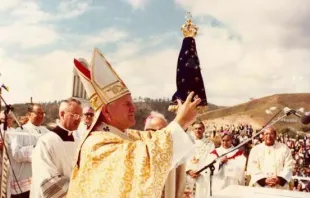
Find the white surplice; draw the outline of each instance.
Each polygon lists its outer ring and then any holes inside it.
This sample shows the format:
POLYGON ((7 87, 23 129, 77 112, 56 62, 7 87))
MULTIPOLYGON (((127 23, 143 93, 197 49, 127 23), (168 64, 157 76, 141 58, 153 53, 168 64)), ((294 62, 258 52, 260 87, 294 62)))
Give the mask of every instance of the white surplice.
MULTIPOLYGON (((215 149, 215 146, 213 142, 209 140, 207 140, 203 138, 204 139, 196 139, 195 142, 195 148, 193 154, 188 160, 186 164, 186 171, 193 170, 193 171, 197 171, 204 167, 205 166, 209 164, 207 164, 210 160, 210 156, 211 156, 210 152, 215 149), (196 164, 194 161, 195 159, 198 160, 196 164)), ((195 179, 191 178, 188 174, 187 179, 187 183, 186 188, 191 191, 193 191, 194 187, 194 185, 196 185, 195 196, 195 198, 205 198, 209 193, 210 188, 209 179, 209 173, 207 170, 202 172, 199 178, 195 179)))
POLYGON ((17 195, 23 192, 26 192, 30 190, 32 173, 31 163, 32 161, 32 152, 38 140, 42 135, 50 132, 46 127, 42 126, 36 126, 29 122, 19 128, 18 128, 13 132, 7 133, 9 148, 9 156, 11 160, 12 166, 12 171, 14 171, 16 178, 10 172, 10 178, 11 194, 17 195))
POLYGON ((33 160, 36 160, 32 165, 33 170, 38 171, 38 174, 33 174, 30 198, 37 198, 48 197, 48 195, 43 194, 47 188, 53 187, 57 193, 51 197, 61 197, 66 194, 70 179, 72 169, 73 165, 73 160, 76 153, 76 149, 79 143, 80 142, 63 141, 56 133, 52 132, 40 138, 35 149, 33 153, 33 160), (52 185, 47 184, 51 183, 52 185))
POLYGON ((249 156, 248 163, 247 172, 251 177, 250 186, 261 187, 257 182, 261 179, 266 178, 272 176, 277 176, 281 177, 287 181, 284 186, 278 185, 272 188, 289 189, 288 183, 290 182, 294 165, 292 156, 290 150, 287 145, 281 143, 275 142, 275 144, 271 146, 267 146, 264 142, 260 144, 255 146, 251 151, 249 156))
MULTIPOLYGON (((225 164, 221 164, 220 160, 221 158, 217 160, 217 161, 214 165, 215 167, 214 174, 212 178, 212 192, 215 193, 220 191, 230 185, 244 185, 245 170, 246 164, 246 158, 242 153, 242 152, 237 149, 226 155, 228 159, 228 160, 225 164)), ((221 146, 221 147, 215 149, 212 153, 212 160, 213 160, 222 155, 232 150, 233 148, 226 149, 221 146)))

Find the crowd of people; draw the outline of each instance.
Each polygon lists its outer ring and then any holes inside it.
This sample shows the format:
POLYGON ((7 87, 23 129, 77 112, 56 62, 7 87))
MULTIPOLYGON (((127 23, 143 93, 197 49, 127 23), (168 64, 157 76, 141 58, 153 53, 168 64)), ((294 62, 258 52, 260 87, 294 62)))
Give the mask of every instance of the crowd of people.
MULTIPOLYGON (((289 148, 293 157, 294 163, 293 179, 291 183, 290 188, 292 190, 306 192, 310 192, 310 135, 303 135, 305 136, 296 135, 295 137, 291 137, 287 134, 280 134, 276 137, 278 142, 286 144, 289 148)), ((249 153, 252 147, 259 144, 263 142, 263 134, 256 137, 252 136, 261 129, 257 128, 253 128, 252 125, 248 124, 237 123, 236 125, 233 124, 221 126, 220 127, 214 124, 207 124, 207 130, 206 135, 214 139, 214 137, 225 131, 231 132, 234 136, 233 144, 236 146, 249 138, 252 138, 250 142, 246 146, 244 149, 249 153)))
MULTIPOLYGON (((201 137, 205 142, 197 143, 202 145, 207 142, 208 146, 206 150, 211 151, 222 146, 222 140, 217 143, 215 139, 218 137, 223 139, 226 134, 230 134, 232 138, 231 141, 232 146, 236 146, 249 138, 252 138, 250 142, 243 147, 244 155, 248 158, 251 148, 263 142, 263 135, 256 137, 252 137, 259 129, 254 128, 250 125, 229 125, 218 127, 214 125, 206 125, 206 130, 204 130, 201 124, 199 125, 193 125, 192 133, 190 132, 193 139, 200 134, 194 131, 196 130, 204 131, 204 137, 201 137)), ((293 138, 287 135, 279 134, 277 137, 277 142, 286 144, 290 150, 293 157, 294 164, 293 179, 290 184, 290 189, 296 191, 309 192, 310 178, 310 162, 309 158, 310 154, 310 138, 306 136, 297 136, 293 138)), ((21 136, 16 136, 15 138, 11 138, 10 147, 11 155, 13 162, 13 167, 18 174, 16 176, 18 182, 14 182, 14 178, 10 176, 11 185, 9 190, 13 197, 21 194, 16 193, 16 189, 20 187, 23 192, 29 192, 31 184, 24 181, 31 178, 31 167, 26 168, 24 161, 31 161, 27 155, 24 156, 19 152, 30 145, 20 145, 21 142, 25 143, 25 139, 20 139, 21 136), (28 174, 21 174, 20 171, 28 172, 28 174)), ((65 119, 64 112, 68 112, 68 104, 77 102, 74 100, 68 100, 61 103, 59 110, 60 119, 56 121, 56 125, 61 126, 61 123, 72 123, 70 124, 63 124, 71 130, 76 130, 76 132, 72 134, 72 139, 80 140, 83 136, 83 133, 91 126, 94 115, 94 110, 88 106, 78 113, 76 112, 72 114, 71 122, 69 118, 65 119)), ((44 118, 44 109, 38 104, 34 104, 29 107, 27 117, 27 121, 23 126, 23 130, 34 131, 39 134, 46 134, 49 130, 45 127, 41 125, 44 118)), ((145 124, 145 130, 157 130, 165 127, 168 123, 156 123, 157 128, 151 129, 150 119, 154 122, 154 117, 158 116, 162 116, 162 119, 166 119, 160 114, 155 114, 148 117, 145 124)), ((197 190, 202 185, 208 185, 207 180, 199 184, 193 184, 193 180, 186 178, 186 189, 190 185, 195 192, 190 192, 195 195, 197 190)), ((10 112, 7 116, 7 132, 10 134, 21 129, 12 129, 13 121, 13 117, 10 112)), ((188 175, 195 177, 195 173, 191 171, 191 167, 187 161, 185 169, 187 170, 188 175)), ((4 112, 2 111, 0 115, 0 119, 4 121, 4 112)), ((168 184, 165 189, 169 195, 171 189, 170 189, 168 184)), ((32 140, 34 145, 38 144, 37 140, 32 140)), ((189 197, 187 192, 185 189, 185 196, 189 197)), ((206 194, 209 192, 201 191, 200 193, 206 194)), ((245 183, 246 181, 246 171, 244 175, 245 183)), ((3 147, 3 142, 1 142, 0 146, 3 147)), ((29 147, 27 152, 31 152, 29 147)), ((3 132, 3 123, 1 126, 3 132)), ((223 151, 219 150, 217 152, 223 152, 225 149, 223 151)), ((76 103, 80 106, 80 103, 76 103)))
MULTIPOLYGON (((196 120, 198 112, 197 108, 202 100, 191 91, 183 101, 179 99, 175 119, 169 123, 162 114, 153 112, 145 119, 145 131, 139 131, 131 129, 135 124, 135 107, 129 90, 97 48, 94 51, 92 61, 94 63, 91 68, 85 59, 74 60, 75 67, 89 98, 90 106, 83 109, 80 101, 73 98, 62 101, 59 107, 59 118, 54 127, 49 129, 42 125, 46 110, 39 104, 31 104, 28 109, 27 118, 23 126, 16 129, 12 129, 13 117, 12 113, 1 112, 1 127, 1 137, 0 146, 3 151, 4 147, 7 152, 2 152, 2 158, 1 196, 4 197, 4 192, 12 198, 19 198, 66 197, 70 198, 125 197, 173 198, 186 197, 204 198, 213 193, 217 193, 232 185, 242 186, 247 185, 258 188, 289 189, 292 180, 293 168, 301 170, 301 174, 308 175, 307 170, 300 166, 306 167, 309 160, 307 147, 309 142, 308 138, 293 140, 279 136, 275 128, 270 127, 263 131, 263 135, 253 139, 256 130, 250 125, 229 125, 218 128, 214 125, 211 131, 211 135, 207 136, 205 124, 196 120), (210 171, 202 168, 210 162, 214 162, 212 178, 214 185, 210 185, 210 171), (242 148, 234 150, 234 147, 247 140, 252 137, 252 142, 242 148), (249 182, 246 176, 250 176, 249 182), (217 137, 220 141, 216 142, 217 137)), ((308 184, 296 177, 298 182, 293 183, 293 189, 300 191, 308 191, 308 184)))

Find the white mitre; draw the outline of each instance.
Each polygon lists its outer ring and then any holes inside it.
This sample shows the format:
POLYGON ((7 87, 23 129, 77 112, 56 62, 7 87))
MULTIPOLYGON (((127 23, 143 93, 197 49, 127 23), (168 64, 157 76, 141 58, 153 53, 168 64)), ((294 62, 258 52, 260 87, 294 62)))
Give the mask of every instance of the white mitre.
POLYGON ((87 94, 92 107, 96 111, 104 105, 108 104, 114 101, 127 94, 130 94, 129 90, 102 54, 96 47, 93 52, 92 62, 89 67, 85 59, 80 59, 78 60, 74 59, 74 64, 78 74, 79 75, 87 94), (84 67, 87 66, 88 68, 84 67))
MULTIPOLYGON (((95 111, 95 113, 91 127, 87 130, 80 144, 78 149, 78 153, 79 153, 84 142, 96 124, 99 118, 103 106, 108 104, 120 98, 125 95, 130 94, 130 92, 126 86, 102 54, 96 47, 93 51, 93 54, 90 66, 84 58, 74 59, 75 70, 79 76, 85 90, 87 94, 88 99, 92 107, 95 111)), ((74 164, 78 164, 80 154, 78 154, 74 164)))
MULTIPOLYGON (((95 111, 95 117, 94 115, 93 125, 96 123, 99 117, 102 107, 120 98, 125 95, 130 94, 130 92, 126 86, 102 54, 96 47, 93 51, 93 54, 90 66, 84 58, 74 59, 75 68, 85 89, 90 103, 92 107, 95 111)), ((91 125, 90 130, 94 127, 91 125)))

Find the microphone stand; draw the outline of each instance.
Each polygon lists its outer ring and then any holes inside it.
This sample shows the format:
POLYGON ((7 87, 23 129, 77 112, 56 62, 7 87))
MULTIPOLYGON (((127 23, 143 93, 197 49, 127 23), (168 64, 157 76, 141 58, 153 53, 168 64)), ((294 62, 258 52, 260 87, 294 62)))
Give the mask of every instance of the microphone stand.
MULTIPOLYGON (((9 169, 5 170, 4 168, 7 167, 8 169, 8 165, 4 166, 4 164, 6 160, 8 161, 10 166, 12 167, 12 164, 10 159, 6 142, 7 142, 6 137, 6 132, 8 127, 7 123, 8 117, 8 113, 9 115, 10 111, 13 118, 21 129, 23 129, 22 125, 20 124, 13 111, 13 107, 10 105, 8 105, 4 99, 0 93, 0 95, 1 101, 5 104, 4 117, 4 121, 0 123, 3 123, 3 135, 0 127, 0 134, 1 138, 3 141, 3 150, 2 167, 1 186, 1 197, 6 197, 7 195, 7 185, 9 185, 8 182, 8 178, 5 178, 4 173, 5 175, 5 172, 7 177, 9 173, 8 174, 9 169), (6 179, 6 181, 3 180, 6 179)), ((18 183, 16 175, 13 169, 14 168, 11 168, 13 175, 19 189, 20 193, 23 193, 19 184, 18 183)), ((0 91, 1 93, 1 89, 0 87, 0 91)))
MULTIPOLYGON (((212 177, 214 173, 215 168, 214 165, 220 159, 230 153, 236 150, 249 143, 254 138, 258 136, 264 132, 267 128, 272 126, 284 118, 292 114, 291 110, 290 112, 288 112, 284 115, 272 122, 271 121, 277 116, 271 117, 273 118, 269 121, 267 123, 261 130, 252 137, 247 139, 243 142, 238 145, 231 150, 221 155, 214 160, 210 163, 196 172, 196 174, 200 174, 203 171, 209 168, 211 173, 210 174, 210 195, 212 198, 212 177), (268 124, 269 123, 271 124, 268 124)), ((276 114, 278 115, 280 112, 276 114)))

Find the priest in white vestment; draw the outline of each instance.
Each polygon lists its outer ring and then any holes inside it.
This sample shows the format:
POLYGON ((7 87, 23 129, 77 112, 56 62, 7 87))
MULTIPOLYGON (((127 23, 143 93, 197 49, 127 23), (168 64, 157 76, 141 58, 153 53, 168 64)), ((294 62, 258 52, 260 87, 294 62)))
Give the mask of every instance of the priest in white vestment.
POLYGON ((276 129, 269 127, 264 132, 264 142, 252 148, 249 156, 248 163, 247 172, 251 177, 250 186, 263 187, 282 189, 289 189, 289 185, 288 185, 291 180, 293 168, 294 167, 292 155, 290 150, 287 145, 280 143, 276 141, 276 129))
POLYGON ((193 125, 195 137, 195 149, 192 155, 188 160, 186 164, 187 183, 186 186, 186 194, 190 193, 195 194, 195 198, 205 198, 209 193, 210 188, 209 181, 209 172, 205 171, 200 174, 196 174, 195 172, 206 166, 210 160, 211 154, 209 153, 215 149, 215 145, 212 141, 207 139, 204 137, 205 127, 202 122, 198 122, 193 125), (195 186, 195 191, 194 189, 195 186))
POLYGON ((69 184, 71 172, 72 170, 73 160, 79 141, 76 140, 74 135, 73 135, 78 127, 82 116, 82 110, 80 101, 73 99, 69 99, 61 103, 59 110, 59 114, 60 120, 55 128, 48 134, 41 137, 38 142, 33 153, 33 158, 32 169, 37 171, 33 173, 31 189, 31 198, 63 197, 66 195, 69 184))
POLYGON ((211 152, 212 157, 211 161, 217 158, 226 153, 229 153, 218 160, 214 165, 215 168, 213 177, 212 178, 212 193, 218 192, 230 185, 244 185, 245 172, 246 162, 246 158, 243 154, 243 151, 238 149, 234 151, 230 152, 234 147, 232 143, 233 139, 233 135, 228 131, 224 131, 221 135, 221 147, 217 148, 211 152))
POLYGON ((11 196, 12 198, 17 197, 29 197, 29 193, 31 184, 32 171, 31 167, 32 159, 32 152, 40 136, 49 132, 47 128, 41 125, 44 119, 45 113, 42 106, 39 104, 31 104, 28 108, 28 121, 24 126, 23 124, 23 129, 19 128, 16 129, 16 132, 7 133, 8 138, 9 150, 9 156, 11 160, 12 165, 11 167, 15 174, 16 179, 13 174, 10 174, 11 196))

